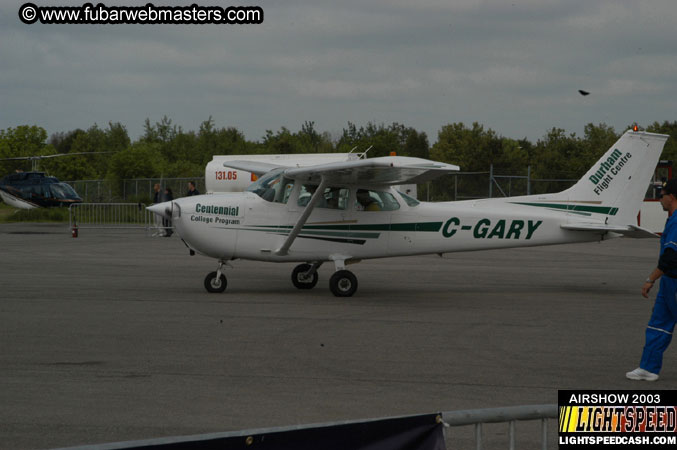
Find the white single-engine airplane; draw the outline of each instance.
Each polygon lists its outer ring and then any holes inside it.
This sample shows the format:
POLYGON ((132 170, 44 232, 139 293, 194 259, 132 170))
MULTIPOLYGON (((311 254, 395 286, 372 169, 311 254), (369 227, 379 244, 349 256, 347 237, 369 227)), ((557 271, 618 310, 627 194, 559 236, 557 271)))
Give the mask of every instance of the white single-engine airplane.
POLYGON ((208 292, 223 292, 228 284, 222 268, 230 260, 245 259, 275 262, 303 262, 292 271, 292 282, 298 289, 312 289, 318 281, 317 269, 325 262, 332 261, 336 269, 328 284, 335 296, 353 296, 358 285, 355 275, 346 269, 346 265, 365 259, 400 256, 596 241, 609 237, 656 237, 652 232, 636 226, 638 212, 666 139, 666 135, 627 131, 574 186, 560 193, 437 203, 420 202, 393 189, 393 185, 424 182, 458 170, 456 166, 418 158, 384 157, 294 168, 249 161, 229 161, 227 166, 263 175, 244 192, 193 196, 151 206, 150 211, 172 217, 176 230, 191 251, 215 258, 219 261, 217 270, 207 275, 204 284, 208 292))

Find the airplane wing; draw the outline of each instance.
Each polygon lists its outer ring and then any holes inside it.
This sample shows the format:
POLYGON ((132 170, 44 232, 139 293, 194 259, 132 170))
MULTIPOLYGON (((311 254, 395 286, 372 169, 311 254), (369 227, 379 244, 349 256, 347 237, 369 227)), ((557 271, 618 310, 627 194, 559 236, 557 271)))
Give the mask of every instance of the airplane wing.
POLYGON ((559 226, 563 229, 578 231, 602 233, 611 232, 621 234, 627 237, 634 238, 656 238, 659 236, 647 229, 632 225, 623 226, 621 225, 608 225, 597 223, 579 223, 575 224, 563 224, 559 226))
POLYGON ((237 160, 233 161, 227 161, 223 163, 224 167, 247 171, 256 175, 260 176, 272 170, 280 168, 288 168, 288 166, 279 165, 262 162, 241 160, 237 160))
POLYGON ((289 249, 307 220, 327 185, 336 184, 393 185, 425 182, 445 174, 458 171, 458 166, 433 161, 419 158, 403 157, 381 157, 364 160, 357 160, 323 164, 300 168, 287 168, 284 172, 285 177, 303 182, 315 183, 319 185, 294 227, 281 247, 275 251, 277 255, 287 255, 289 249))
POLYGON ((318 183, 323 180, 330 184, 361 184, 392 185, 422 183, 446 174, 458 171, 459 166, 418 158, 392 156, 323 164, 299 168, 289 168, 284 171, 285 177, 305 182, 314 182, 318 183))

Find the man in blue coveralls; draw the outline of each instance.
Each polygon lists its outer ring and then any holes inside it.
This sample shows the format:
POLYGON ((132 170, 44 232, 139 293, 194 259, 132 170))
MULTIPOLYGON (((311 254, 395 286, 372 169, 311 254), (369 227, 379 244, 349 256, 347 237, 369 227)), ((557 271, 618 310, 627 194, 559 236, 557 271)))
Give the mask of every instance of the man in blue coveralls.
POLYGON ((677 320, 677 214, 673 214, 677 207, 677 177, 664 183, 660 200, 662 206, 669 214, 661 239, 660 255, 658 265, 649 276, 642 287, 642 294, 646 299, 650 290, 656 281, 660 278, 660 285, 651 317, 646 330, 646 340, 639 368, 625 374, 628 379, 636 380, 657 381, 662 364, 663 354, 671 341, 674 328, 677 320))

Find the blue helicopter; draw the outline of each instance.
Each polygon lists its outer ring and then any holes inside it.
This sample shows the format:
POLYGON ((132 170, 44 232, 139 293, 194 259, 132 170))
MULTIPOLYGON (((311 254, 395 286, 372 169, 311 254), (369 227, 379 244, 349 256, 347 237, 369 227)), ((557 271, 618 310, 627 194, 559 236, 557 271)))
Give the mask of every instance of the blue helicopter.
MULTIPOLYGON (((28 172, 18 171, 0 179, 0 198, 8 205, 21 209, 30 209, 44 207, 68 206, 74 203, 82 203, 82 199, 71 186, 60 181, 56 178, 37 171, 37 163, 40 159, 64 156, 71 156, 84 153, 72 153, 68 154, 60 154, 24 157, 4 158, 0 160, 32 160, 32 170, 28 172)), ((86 154, 99 153, 109 153, 107 152, 91 152, 86 154)))
POLYGON ((70 185, 59 181, 57 178, 45 175, 43 172, 20 172, 8 175, 0 179, 0 197, 6 203, 11 206, 22 209, 31 209, 39 207, 47 207, 68 206, 73 203, 78 203, 83 202, 81 198, 70 185))

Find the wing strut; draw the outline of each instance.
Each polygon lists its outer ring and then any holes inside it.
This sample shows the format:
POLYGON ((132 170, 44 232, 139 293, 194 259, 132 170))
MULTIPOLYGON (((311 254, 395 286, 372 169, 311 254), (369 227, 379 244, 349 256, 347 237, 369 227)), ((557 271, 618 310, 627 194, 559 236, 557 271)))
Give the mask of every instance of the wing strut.
POLYGON ((325 177, 322 177, 321 181, 315 192, 306 206, 303 212, 282 246, 274 252, 279 256, 286 256, 290 247, 300 232, 317 203, 324 194, 327 183, 325 177))

